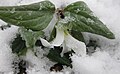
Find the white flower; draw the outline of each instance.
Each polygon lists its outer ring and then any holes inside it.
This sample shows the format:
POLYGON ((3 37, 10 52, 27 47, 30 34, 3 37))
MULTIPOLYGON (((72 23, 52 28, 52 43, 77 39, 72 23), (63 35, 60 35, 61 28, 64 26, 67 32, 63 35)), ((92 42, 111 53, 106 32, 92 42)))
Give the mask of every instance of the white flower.
POLYGON ((73 37, 69 34, 67 35, 65 35, 65 38, 64 41, 67 48, 68 46, 68 50, 73 49, 76 54, 80 56, 85 56, 86 54, 86 47, 85 43, 84 43, 80 41, 79 41, 73 37))
POLYGON ((85 56, 86 54, 86 47, 85 43, 84 43, 80 41, 79 41, 73 37, 68 33, 66 33, 68 34, 64 33, 64 30, 60 28, 57 28, 57 34, 55 38, 52 42, 48 42, 47 40, 40 38, 41 41, 44 46, 49 47, 59 46, 63 46, 63 51, 61 55, 63 55, 63 53, 64 53, 71 50, 72 49, 73 49, 75 53, 79 56, 85 56))

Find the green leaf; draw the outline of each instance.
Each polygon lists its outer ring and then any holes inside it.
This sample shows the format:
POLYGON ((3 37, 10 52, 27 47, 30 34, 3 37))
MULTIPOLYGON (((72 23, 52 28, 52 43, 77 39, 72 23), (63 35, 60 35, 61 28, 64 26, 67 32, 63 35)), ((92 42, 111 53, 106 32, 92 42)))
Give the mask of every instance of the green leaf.
POLYGON ((69 31, 72 36, 76 39, 80 41, 85 42, 84 39, 84 38, 81 32, 75 30, 71 30, 69 31))
POLYGON ((19 31, 21 35, 21 36, 23 39, 24 40, 25 40, 27 48, 33 48, 34 47, 37 40, 39 38, 43 36, 44 32, 40 31, 35 31, 33 32, 32 30, 28 30, 23 27, 21 27, 20 29, 19 27, 19 31))
POLYGON ((6 22, 17 26, 23 26, 28 29, 35 30, 42 30, 47 27, 47 26, 53 17, 54 12, 55 10, 55 6, 49 1, 44 1, 37 3, 28 5, 18 6, 0 6, 0 19, 1 19, 6 22))
POLYGON ((96 34, 101 35, 108 38, 113 39, 115 38, 112 32, 101 22, 98 18, 94 16, 92 12, 84 2, 80 1, 73 3, 67 6, 64 10, 65 19, 63 19, 67 21, 59 21, 62 22, 64 25, 64 23, 68 23, 67 27, 68 26, 72 26, 71 27, 72 30, 76 30, 78 32, 88 32, 96 34))
POLYGON ((12 52, 17 54, 18 55, 25 55, 27 51, 26 44, 25 46, 25 41, 21 39, 23 38, 19 35, 17 35, 17 36, 12 43, 11 48, 12 48, 12 52))
POLYGON ((53 49, 52 50, 51 48, 47 56, 49 59, 55 62, 57 62, 63 65, 69 66, 72 67, 70 57, 68 55, 71 53, 65 53, 63 57, 62 58, 60 54, 61 52, 61 48, 59 47, 53 49))

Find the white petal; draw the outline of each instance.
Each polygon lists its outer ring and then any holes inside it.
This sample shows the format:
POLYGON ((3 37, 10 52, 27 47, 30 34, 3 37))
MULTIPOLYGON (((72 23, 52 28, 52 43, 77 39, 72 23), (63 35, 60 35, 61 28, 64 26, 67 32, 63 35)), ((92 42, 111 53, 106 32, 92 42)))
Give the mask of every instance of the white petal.
POLYGON ((46 40, 42 38, 40 38, 41 42, 43 45, 43 46, 48 47, 52 47, 52 45, 46 40))
POLYGON ((64 39, 64 31, 61 29, 57 29, 57 34, 55 38, 51 43, 51 44, 55 46, 59 46, 63 43, 64 39))
POLYGON ((54 27, 57 22, 56 14, 54 14, 53 18, 49 24, 43 31, 44 31, 46 36, 49 37, 54 27))
POLYGON ((65 42, 67 47, 74 50, 77 55, 84 56, 86 55, 86 45, 82 42, 79 41, 73 37, 69 34, 65 36, 65 42))
POLYGON ((66 45, 65 41, 62 43, 63 49, 61 53, 62 58, 64 54, 65 53, 67 52, 71 50, 67 50, 69 49, 66 45))

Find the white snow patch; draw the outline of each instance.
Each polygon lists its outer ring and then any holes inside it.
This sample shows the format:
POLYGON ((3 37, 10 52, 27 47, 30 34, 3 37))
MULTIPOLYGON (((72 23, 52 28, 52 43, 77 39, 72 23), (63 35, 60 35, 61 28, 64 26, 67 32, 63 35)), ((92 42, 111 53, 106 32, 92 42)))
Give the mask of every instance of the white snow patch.
POLYGON ((46 65, 48 61, 48 60, 43 57, 43 53, 44 53, 42 50, 42 49, 39 50, 42 52, 39 56, 39 58, 35 56, 33 52, 30 50, 28 52, 25 59, 28 61, 29 65, 29 67, 27 71, 28 74, 49 74, 49 71, 47 71, 48 69, 47 70, 47 65, 46 65))
POLYGON ((4 30, 5 31, 0 30, 0 72, 7 72, 12 71, 12 64, 14 56, 13 56, 10 46, 10 42, 11 42, 13 38, 15 38, 17 31, 17 27, 12 26, 11 28, 4 30))
POLYGON ((99 51, 95 53, 91 56, 81 57, 79 57, 75 55, 72 56, 72 58, 73 64, 72 62, 73 66, 73 70, 75 71, 75 74, 119 74, 120 71, 119 70, 120 62, 116 60, 111 58, 109 54, 107 52, 103 52, 99 51))

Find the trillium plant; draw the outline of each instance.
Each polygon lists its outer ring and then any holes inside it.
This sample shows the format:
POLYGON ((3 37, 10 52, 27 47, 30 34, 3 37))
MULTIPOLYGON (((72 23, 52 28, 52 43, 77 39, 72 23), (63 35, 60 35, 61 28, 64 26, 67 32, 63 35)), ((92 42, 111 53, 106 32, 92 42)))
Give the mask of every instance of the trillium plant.
MULTIPOLYGON (((87 32, 103 36, 110 39, 114 39, 115 38, 112 32, 98 19, 83 1, 79 1, 71 4, 67 6, 61 6, 61 8, 55 8, 54 4, 53 4, 49 1, 43 1, 41 2, 28 5, 16 6, 1 6, 0 9, 0 19, 11 25, 14 25, 19 27, 18 32, 20 33, 16 34, 16 37, 11 43, 12 52, 16 54, 20 57, 21 56, 25 56, 28 50, 32 50, 34 54, 35 52, 34 48, 38 46, 41 47, 43 50, 47 48, 49 51, 48 55, 47 53, 46 56, 47 58, 58 63, 57 65, 64 65, 72 67, 70 56, 70 55, 75 54, 82 57, 86 55, 86 45, 83 34, 81 33, 86 32, 87 32)), ((51 68, 52 71, 55 67, 55 66, 51 68)), ((1 27, 2 29, 5 27, 1 27)), ((35 56, 37 56, 36 53, 35 56)))

